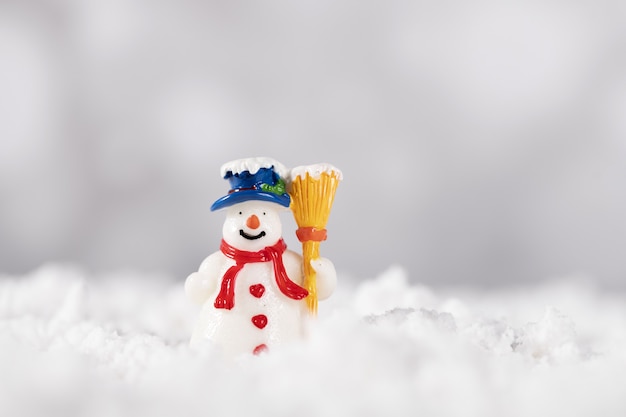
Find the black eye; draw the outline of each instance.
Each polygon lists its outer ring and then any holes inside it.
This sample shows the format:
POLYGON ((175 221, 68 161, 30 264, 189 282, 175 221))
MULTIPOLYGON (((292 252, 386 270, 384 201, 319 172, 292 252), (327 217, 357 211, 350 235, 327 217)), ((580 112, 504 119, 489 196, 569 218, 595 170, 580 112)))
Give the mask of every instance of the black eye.
POLYGON ((239 211, 239 215, 242 215, 242 213, 243 212, 239 211))
POLYGON ((266 215, 266 212, 261 213, 264 215, 266 215))

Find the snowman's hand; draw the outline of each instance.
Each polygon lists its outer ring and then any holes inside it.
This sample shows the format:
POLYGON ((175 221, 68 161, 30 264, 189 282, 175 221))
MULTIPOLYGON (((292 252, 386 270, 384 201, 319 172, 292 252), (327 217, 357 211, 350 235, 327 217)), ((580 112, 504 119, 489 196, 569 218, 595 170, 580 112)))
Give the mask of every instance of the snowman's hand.
POLYGON ((317 283, 317 296, 319 300, 323 300, 329 297, 333 292, 336 287, 337 281, 337 276, 335 268, 333 264, 329 259, 320 257, 310 261, 312 267, 315 271, 317 276, 316 285, 317 283))
POLYGON ((192 301, 198 304, 204 303, 210 294, 215 289, 216 283, 209 274, 201 272, 194 272, 188 276, 185 282, 185 291, 188 298, 192 301))

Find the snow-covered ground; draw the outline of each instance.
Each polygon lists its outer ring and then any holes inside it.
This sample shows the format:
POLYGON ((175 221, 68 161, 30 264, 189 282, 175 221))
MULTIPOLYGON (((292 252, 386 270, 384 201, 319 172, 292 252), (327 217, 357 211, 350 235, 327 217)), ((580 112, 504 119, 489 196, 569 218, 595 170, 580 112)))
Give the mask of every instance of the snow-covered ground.
POLYGON ((196 353, 186 346, 198 309, 184 298, 183 282, 131 273, 96 278, 76 268, 51 264, 25 276, 0 278, 0 416, 119 416, 192 415, 256 416, 404 416, 625 416, 626 408, 626 294, 600 290, 584 279, 568 279, 541 285, 495 290, 451 288, 443 289, 411 284, 401 268, 391 268, 375 279, 357 281, 344 274, 337 293, 328 301, 320 304, 320 315, 307 341, 279 349, 260 357, 244 357, 234 362, 225 361, 215 352, 196 353))

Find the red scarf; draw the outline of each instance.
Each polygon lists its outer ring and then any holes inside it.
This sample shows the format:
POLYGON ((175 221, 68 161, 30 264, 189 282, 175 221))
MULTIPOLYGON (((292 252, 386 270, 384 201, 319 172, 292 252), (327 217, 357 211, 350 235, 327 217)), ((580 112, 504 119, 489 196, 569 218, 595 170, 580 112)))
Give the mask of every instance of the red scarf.
POLYGON ((264 262, 272 261, 274 269, 276 282, 281 292, 288 297, 297 300, 303 299, 308 295, 308 291, 289 279, 283 263, 282 256, 287 247, 283 239, 280 239, 275 245, 269 246, 257 252, 242 251, 235 248, 222 239, 220 249, 225 256, 235 260, 236 264, 230 267, 223 276, 220 292, 217 297, 214 304, 215 308, 232 309, 234 305, 234 295, 235 279, 238 273, 247 263, 264 262))

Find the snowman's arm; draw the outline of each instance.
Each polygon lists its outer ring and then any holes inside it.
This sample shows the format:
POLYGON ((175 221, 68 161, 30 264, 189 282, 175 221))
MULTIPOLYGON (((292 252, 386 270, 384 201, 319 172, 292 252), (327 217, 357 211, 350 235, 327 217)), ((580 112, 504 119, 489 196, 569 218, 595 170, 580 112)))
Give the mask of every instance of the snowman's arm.
POLYGON ((216 252, 205 259, 201 264, 198 271, 193 273, 188 276, 185 282, 185 290, 187 297, 196 303, 201 304, 205 302, 208 297, 216 288, 220 270, 221 270, 223 260, 222 260, 219 252, 216 252))
MULTIPOLYGON (((317 296, 320 301, 330 297, 336 287, 337 279, 336 271, 334 265, 329 259, 320 257, 316 259, 311 260, 311 265, 316 272, 317 296)), ((289 278, 299 285, 303 285, 304 280, 303 259, 301 255, 288 249, 284 254, 283 257, 289 278)))
POLYGON ((333 263, 329 259, 320 257, 316 259, 311 259, 311 265, 316 272, 317 296, 319 300, 323 300, 329 297, 335 290, 337 282, 337 274, 333 263))

